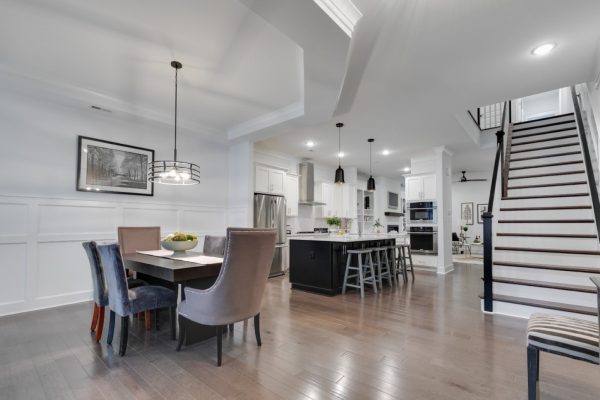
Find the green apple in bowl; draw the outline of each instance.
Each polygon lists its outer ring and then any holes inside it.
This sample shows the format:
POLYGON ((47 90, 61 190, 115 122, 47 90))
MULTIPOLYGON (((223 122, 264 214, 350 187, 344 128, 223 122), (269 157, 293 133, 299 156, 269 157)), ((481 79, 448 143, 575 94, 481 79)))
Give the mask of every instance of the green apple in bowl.
POLYGON ((187 251, 192 249, 196 247, 198 243, 197 236, 190 234, 176 232, 165 237, 161 242, 161 246, 165 249, 173 252, 172 256, 177 257, 185 256, 187 251))

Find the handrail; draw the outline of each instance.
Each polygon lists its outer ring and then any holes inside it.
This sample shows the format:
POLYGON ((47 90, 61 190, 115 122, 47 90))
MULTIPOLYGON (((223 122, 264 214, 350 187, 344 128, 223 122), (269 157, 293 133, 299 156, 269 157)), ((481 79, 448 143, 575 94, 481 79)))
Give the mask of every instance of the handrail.
POLYGON ((597 233, 600 239, 600 202, 592 163, 584 125, 580 106, 575 86, 571 86, 571 92, 574 110, 574 113, 582 148, 585 168, 589 186, 590 193, 595 220, 597 233))
POLYGON ((508 159, 505 163, 504 156, 504 140, 506 124, 506 114, 510 103, 505 100, 500 129, 496 132, 497 140, 497 145, 487 211, 482 215, 483 223, 483 235, 484 271, 483 275, 484 289, 484 311, 489 312, 493 312, 493 276, 492 267, 493 263, 492 256, 493 246, 492 242, 493 234, 493 218, 494 202, 496 195, 496 187, 498 174, 501 173, 501 192, 504 197, 506 194, 507 186, 506 171, 508 167, 508 159))

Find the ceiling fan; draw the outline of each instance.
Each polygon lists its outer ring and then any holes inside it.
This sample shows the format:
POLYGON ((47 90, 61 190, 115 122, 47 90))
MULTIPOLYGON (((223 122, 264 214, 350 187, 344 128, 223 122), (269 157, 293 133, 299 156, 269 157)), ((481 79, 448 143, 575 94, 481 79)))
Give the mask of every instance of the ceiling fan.
POLYGON ((468 179, 465 174, 466 174, 466 171, 460 171, 462 172, 462 176, 458 182, 460 183, 469 182, 482 181, 486 181, 488 180, 483 178, 473 179, 468 179))

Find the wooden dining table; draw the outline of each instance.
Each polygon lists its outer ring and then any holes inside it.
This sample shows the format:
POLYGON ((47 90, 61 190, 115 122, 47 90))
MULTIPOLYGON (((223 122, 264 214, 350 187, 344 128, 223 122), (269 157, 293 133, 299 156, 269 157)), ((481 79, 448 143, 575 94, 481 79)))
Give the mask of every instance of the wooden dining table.
MULTIPOLYGON (((185 261, 164 257, 138 253, 123 254, 123 261, 125 268, 136 272, 137 277, 153 285, 164 286, 176 291, 180 299, 185 301, 185 287, 204 289, 211 287, 218 276, 223 262, 216 262, 208 264, 200 264, 195 262, 185 261)), ((216 335, 216 328, 199 324, 191 324, 186 329, 186 345, 205 340, 216 335)), ((191 256, 200 256, 204 254, 196 252, 187 252, 191 256)))

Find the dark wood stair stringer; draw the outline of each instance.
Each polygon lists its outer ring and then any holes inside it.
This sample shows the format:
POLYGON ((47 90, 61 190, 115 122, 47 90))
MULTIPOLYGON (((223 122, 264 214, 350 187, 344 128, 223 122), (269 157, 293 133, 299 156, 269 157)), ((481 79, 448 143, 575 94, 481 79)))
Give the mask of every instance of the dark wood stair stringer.
POLYGON ((588 286, 568 284, 556 283, 555 282, 539 281, 524 279, 501 277, 493 277, 493 282, 500 283, 543 288, 571 291, 583 293, 597 294, 597 288, 594 286, 588 286))
POLYGON ((538 269, 547 270, 582 273, 591 274, 593 275, 596 274, 600 275, 600 264, 598 268, 589 267, 573 266, 567 266, 546 264, 526 263, 507 261, 493 261, 493 265, 500 266, 520 268, 538 269))
MULTIPOLYGON (((597 307, 588 307, 541 300, 524 298, 497 294, 493 294, 492 299, 495 301, 521 305, 548 309, 585 315, 596 316, 598 315, 598 311, 597 307)), ((480 294, 479 298, 483 298, 483 294, 480 294)))

